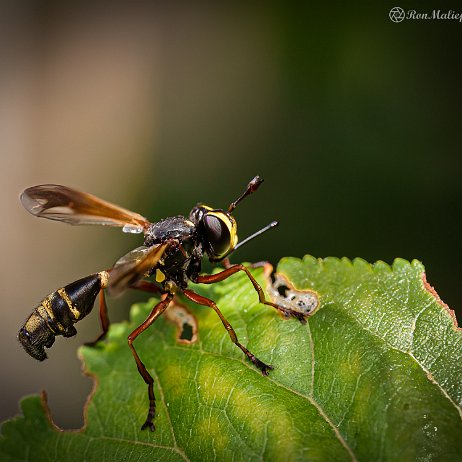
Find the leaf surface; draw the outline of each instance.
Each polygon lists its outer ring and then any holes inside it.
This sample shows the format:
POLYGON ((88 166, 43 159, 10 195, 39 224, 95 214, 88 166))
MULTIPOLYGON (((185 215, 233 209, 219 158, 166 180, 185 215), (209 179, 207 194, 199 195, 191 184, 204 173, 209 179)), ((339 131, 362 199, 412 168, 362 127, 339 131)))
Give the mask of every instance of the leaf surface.
MULTIPOLYGON (((217 285, 195 287, 202 295, 212 298, 233 326, 240 341, 261 360, 274 366, 269 377, 263 377, 232 342, 213 310, 185 303, 199 322, 198 340, 191 344, 178 343, 176 326, 162 317, 135 341, 137 351, 156 381, 157 412, 155 433, 139 430, 147 411, 147 388, 138 373, 126 341, 127 335, 146 318, 156 300, 133 306, 129 322, 112 325, 107 340, 94 348, 82 347, 80 351, 87 371, 96 377, 96 388, 85 409, 86 425, 80 432, 58 431, 49 421, 44 403, 37 397, 28 397, 21 402, 24 415, 3 424, 0 442, 0 456, 3 461, 31 460, 38 461, 195 460, 365 460, 462 460, 462 335, 448 309, 425 282, 423 265, 397 259, 391 267, 382 262, 371 265, 364 261, 330 258, 318 260, 308 256, 303 259, 284 258, 277 269, 297 290, 312 289, 319 293, 321 305, 304 326, 294 319, 284 319, 274 310, 258 303, 258 297, 245 275, 236 275, 217 285)), ((254 272, 262 286, 267 282, 260 269, 254 272)))

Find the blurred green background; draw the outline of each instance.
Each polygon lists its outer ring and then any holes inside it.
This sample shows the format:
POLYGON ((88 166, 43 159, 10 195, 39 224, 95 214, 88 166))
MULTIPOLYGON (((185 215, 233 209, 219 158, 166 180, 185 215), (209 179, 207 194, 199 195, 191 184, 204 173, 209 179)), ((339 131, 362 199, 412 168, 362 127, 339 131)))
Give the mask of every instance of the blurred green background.
MULTIPOLYGON (((123 235, 119 230, 70 226, 32 218, 22 208, 17 197, 25 187, 46 182, 70 185, 137 211, 153 220, 187 212, 198 201, 225 208, 257 173, 266 180, 261 189, 236 210, 241 239, 275 218, 281 221, 280 227, 239 250, 234 261, 271 260, 274 264, 284 255, 345 256, 392 262, 395 257, 421 260, 426 265, 427 278, 450 308, 460 309, 461 148, 462 108, 460 53, 462 24, 456 21, 389 21, 389 10, 397 2, 317 3, 216 4, 199 2, 172 5, 141 2, 0 2, 0 119, 2 284, 1 363, 1 419, 15 415, 19 396, 46 388, 57 424, 74 429, 82 424, 82 406, 93 382, 81 376, 76 347, 99 333, 97 311, 77 326, 80 334, 74 339, 58 339, 46 363, 36 363, 21 350, 15 338, 20 325, 44 295, 69 282, 110 266, 119 256, 140 244, 139 236, 123 235)), ((110 302, 111 320, 125 319, 131 302, 147 298, 138 292, 110 302)), ((400 7, 426 12, 434 8, 460 10, 455 3, 432 2, 399 2, 400 7)))

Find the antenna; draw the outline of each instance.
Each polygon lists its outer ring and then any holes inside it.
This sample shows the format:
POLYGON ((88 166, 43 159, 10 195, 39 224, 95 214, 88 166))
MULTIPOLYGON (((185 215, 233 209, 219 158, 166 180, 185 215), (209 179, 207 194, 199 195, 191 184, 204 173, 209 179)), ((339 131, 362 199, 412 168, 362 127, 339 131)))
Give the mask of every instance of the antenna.
POLYGON ((233 251, 237 250, 240 247, 256 237, 273 228, 279 225, 279 221, 272 221, 272 222, 263 228, 259 230, 253 234, 249 236, 242 241, 241 241, 234 247, 233 251))
POLYGON ((263 181, 263 179, 257 175, 250 181, 245 192, 241 195, 238 199, 231 203, 228 209, 228 213, 231 213, 236 207, 244 198, 256 191, 263 181))

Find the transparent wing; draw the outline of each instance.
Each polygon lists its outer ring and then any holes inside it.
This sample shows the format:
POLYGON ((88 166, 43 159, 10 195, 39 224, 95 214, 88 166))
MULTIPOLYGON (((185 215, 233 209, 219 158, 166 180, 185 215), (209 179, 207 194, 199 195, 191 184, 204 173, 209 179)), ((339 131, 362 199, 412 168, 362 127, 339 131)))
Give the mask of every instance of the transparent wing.
POLYGON ((142 246, 135 249, 122 257, 118 260, 110 271, 110 275, 107 289, 110 295, 114 296, 118 295, 128 288, 133 284, 149 274, 150 270, 158 264, 169 244, 165 243, 149 247, 142 246))
POLYGON ((92 224, 124 227, 125 232, 141 232, 147 229, 150 223, 147 219, 138 214, 98 198, 90 194, 81 192, 65 186, 49 184, 30 187, 21 194, 20 199, 24 207, 33 215, 74 225, 92 224))

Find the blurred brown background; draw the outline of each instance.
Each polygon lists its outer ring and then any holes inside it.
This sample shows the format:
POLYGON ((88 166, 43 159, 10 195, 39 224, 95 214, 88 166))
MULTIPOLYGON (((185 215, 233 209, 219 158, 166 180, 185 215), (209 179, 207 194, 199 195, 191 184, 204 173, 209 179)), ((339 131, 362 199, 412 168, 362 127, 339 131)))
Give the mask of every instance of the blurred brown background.
MULTIPOLYGON (((94 338, 100 330, 96 311, 79 325, 76 339, 58 338, 46 363, 36 363, 22 351, 15 338, 18 328, 42 297, 62 285, 109 266, 122 254, 140 244, 139 236, 125 235, 116 229, 68 226, 34 218, 22 209, 17 196, 28 186, 47 182, 69 185, 133 209, 154 220, 173 214, 186 213, 198 201, 226 207, 257 172, 267 180, 259 192, 236 210, 241 238, 277 217, 281 227, 241 249, 234 259, 247 261, 269 259, 274 262, 284 255, 345 256, 392 262, 395 257, 418 258, 426 264, 428 280, 451 307, 460 310, 460 254, 461 194, 460 143, 462 103, 460 56, 462 25, 456 21, 406 21, 395 25, 387 16, 395 2, 294 6, 289 3, 219 6, 205 3, 162 5, 133 2, 36 2, 12 1, 0 3, 0 115, 1 282, 1 419, 15 415, 19 397, 46 389, 56 423, 71 429, 81 425, 83 404, 92 382, 82 376, 75 351, 80 344, 94 338)), ((130 303, 145 296, 135 294, 110 302, 111 320, 125 320, 130 303)), ((452 8, 441 2, 401 2, 400 6, 425 11, 452 8)))

